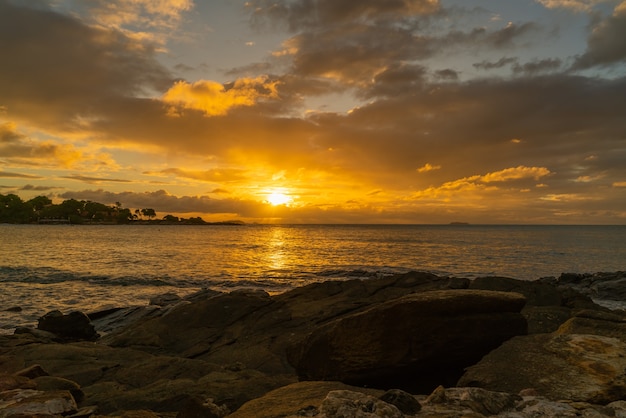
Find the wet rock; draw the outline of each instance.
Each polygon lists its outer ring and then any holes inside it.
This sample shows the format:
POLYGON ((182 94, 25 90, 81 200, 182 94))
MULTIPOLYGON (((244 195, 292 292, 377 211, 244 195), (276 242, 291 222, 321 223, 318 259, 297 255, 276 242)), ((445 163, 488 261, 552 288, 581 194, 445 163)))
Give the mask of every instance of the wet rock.
POLYGON ((38 329, 50 332, 58 336, 62 339, 68 341, 77 341, 81 340, 92 341, 98 340, 99 336, 89 318, 86 314, 78 311, 71 312, 66 315, 57 310, 46 314, 38 320, 38 329))
POLYGON ((526 333, 526 321, 519 312, 524 305, 526 299, 520 294, 475 290, 447 290, 411 294, 376 306, 366 311, 345 317, 318 328, 300 343, 288 351, 289 360, 295 368, 301 380, 336 380, 355 385, 366 385, 379 388, 392 387, 413 390, 431 389, 440 384, 450 383, 460 377, 464 368, 475 363, 484 355, 511 337, 526 333))
POLYGON ((164 294, 155 296, 149 299, 149 305, 156 305, 161 307, 171 305, 179 302, 183 299, 173 292, 169 292, 164 294))
POLYGON ((458 386, 472 386, 512 393, 517 393, 526 388, 533 388, 541 395, 551 400, 569 399, 573 401, 603 404, 622 399, 626 394, 626 343, 618 339, 596 335, 576 334, 539 334, 527 336, 516 337, 506 342, 483 358, 478 364, 470 367, 458 382, 458 386))

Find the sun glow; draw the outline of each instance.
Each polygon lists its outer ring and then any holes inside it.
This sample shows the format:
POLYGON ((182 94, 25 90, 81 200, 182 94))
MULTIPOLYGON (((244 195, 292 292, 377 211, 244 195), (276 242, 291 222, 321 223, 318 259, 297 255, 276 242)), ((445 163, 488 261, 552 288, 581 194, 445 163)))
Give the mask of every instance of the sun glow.
POLYGON ((283 205, 287 205, 292 202, 293 199, 287 194, 277 191, 273 191, 268 194, 266 199, 268 203, 269 203, 274 206, 283 205))

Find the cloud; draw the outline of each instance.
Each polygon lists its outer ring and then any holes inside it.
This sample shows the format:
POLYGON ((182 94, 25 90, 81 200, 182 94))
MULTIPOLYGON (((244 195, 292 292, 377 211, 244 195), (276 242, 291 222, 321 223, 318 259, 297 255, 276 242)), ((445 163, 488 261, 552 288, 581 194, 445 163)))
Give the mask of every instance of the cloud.
POLYGON ((92 177, 80 175, 74 175, 70 176, 62 176, 62 178, 90 183, 112 182, 115 183, 129 183, 133 181, 126 179, 103 178, 101 177, 92 177))
POLYGON ((5 57, 0 68, 0 105, 5 109, 4 116, 43 128, 66 131, 86 128, 92 122, 106 117, 106 108, 114 105, 119 98, 146 94, 151 91, 164 89, 173 82, 169 73, 155 58, 155 46, 132 39, 118 31, 100 27, 88 26, 77 18, 60 14, 49 10, 29 8, 21 2, 19 6, 5 0, 0 0, 0 56, 5 57))
POLYGON ((426 163, 425 165, 417 169, 417 170, 419 173, 423 173, 435 170, 437 170, 441 169, 441 166, 439 165, 433 165, 429 163, 426 163))
POLYGON ((4 171, 0 171, 0 177, 7 178, 19 178, 36 179, 40 179, 44 177, 42 177, 37 175, 33 175, 20 173, 8 172, 4 171))
POLYGON ((15 123, 5 122, 7 123, 0 123, 0 160, 9 165, 16 166, 69 168, 77 166, 97 165, 98 166, 114 166, 109 156, 103 153, 97 155, 86 153, 77 149, 70 144, 61 144, 51 140, 43 141, 38 141, 28 137, 18 131, 15 123))
POLYGON ((550 170, 544 167, 531 167, 520 166, 513 168, 509 168, 484 175, 479 177, 478 180, 485 183, 497 182, 501 182, 531 178, 536 181, 543 177, 547 176, 551 174, 550 170))
POLYGON ((252 0, 245 4, 251 12, 253 21, 258 24, 264 20, 268 19, 274 22, 286 22, 292 31, 305 27, 314 27, 322 25, 332 25, 361 20, 373 20, 394 19, 419 15, 426 15, 434 13, 440 9, 439 0, 388 0, 383 2, 375 0, 350 1, 346 0, 291 1, 285 0, 252 0))
POLYGON ((131 24, 138 24, 149 27, 160 27, 171 28, 177 26, 181 20, 181 14, 192 9, 194 4, 192 0, 90 0, 91 10, 92 14, 96 20, 104 24, 119 27, 131 24))
POLYGON ((535 0, 536 2, 541 4, 545 7, 551 9, 555 9, 559 8, 568 9, 574 12, 588 12, 592 11, 594 7, 600 4, 605 3, 613 2, 615 0, 535 0))
POLYGON ((600 21, 594 25, 589 36, 588 41, 587 49, 584 54, 577 59, 572 68, 576 70, 590 68, 596 66, 611 65, 626 62, 626 1, 622 1, 614 10, 612 15, 600 21))
POLYGON ((446 196, 449 198, 458 198, 460 192, 465 196, 474 195, 478 196, 485 192, 491 192, 499 190, 499 186, 489 184, 492 183, 499 183, 529 179, 537 180, 550 174, 550 171, 544 167, 533 167, 517 166, 519 167, 509 168, 481 175, 475 175, 446 182, 438 187, 432 186, 426 189, 414 193, 413 198, 418 199, 428 199, 439 198, 446 196))
POLYGON ((278 99, 277 81, 272 81, 265 77, 258 77, 253 79, 247 78, 239 79, 226 86, 216 82, 203 80, 192 83, 177 81, 163 96, 161 100, 171 106, 168 114, 179 115, 179 109, 189 109, 202 111, 206 116, 218 116, 227 114, 231 108, 253 106, 260 100, 278 99))
POLYGON ((89 200, 111 205, 118 201, 126 208, 152 208, 160 214, 195 214, 199 213, 212 214, 226 214, 244 217, 261 215, 267 206, 255 201, 232 199, 216 199, 205 196, 175 196, 164 190, 159 190, 152 192, 111 192, 101 189, 96 190, 69 191, 59 195, 60 198, 66 199, 89 200))

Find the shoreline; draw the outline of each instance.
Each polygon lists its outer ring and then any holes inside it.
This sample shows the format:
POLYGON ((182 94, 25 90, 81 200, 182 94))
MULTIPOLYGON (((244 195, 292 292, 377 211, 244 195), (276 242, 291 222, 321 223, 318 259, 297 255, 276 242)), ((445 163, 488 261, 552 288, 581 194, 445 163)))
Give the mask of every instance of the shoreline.
POLYGON ((626 311, 611 311, 593 303, 589 293, 607 292, 617 298, 626 296, 626 273, 564 274, 559 277, 529 281, 487 276, 471 280, 413 271, 378 279, 316 282, 272 296, 261 290, 238 290, 224 293, 206 289, 183 298, 172 293, 153 298, 149 306, 113 309, 92 314, 48 313, 37 328, 22 328, 11 336, 0 336, 0 371, 11 375, 38 364, 50 375, 73 382, 82 395, 76 407, 91 407, 105 415, 134 410, 152 411, 147 417, 173 418, 188 408, 204 411, 200 416, 262 417, 297 416, 305 406, 319 415, 334 405, 354 405, 355 399, 393 411, 393 417, 450 416, 471 413, 475 416, 531 417, 539 404, 546 411, 597 412, 596 417, 626 412, 626 405, 614 403, 626 395, 626 379, 621 386, 603 365, 626 363, 626 311), (594 351, 575 351, 568 363, 560 363, 572 347, 594 345, 594 351), (405 335, 411 337, 412 356, 401 355, 405 335), (414 408, 401 410, 395 397, 404 398, 414 408), (597 364, 596 374, 589 374, 589 364, 597 364), (569 375, 567 388, 557 384, 569 375), (560 369, 550 366, 556 361, 560 369))

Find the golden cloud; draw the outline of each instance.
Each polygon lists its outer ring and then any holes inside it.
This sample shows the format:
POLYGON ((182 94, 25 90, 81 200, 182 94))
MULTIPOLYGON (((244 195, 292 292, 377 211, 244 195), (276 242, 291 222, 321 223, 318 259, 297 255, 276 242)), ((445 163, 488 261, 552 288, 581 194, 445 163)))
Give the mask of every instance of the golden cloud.
POLYGON ((483 175, 476 175, 447 182, 437 187, 432 186, 426 189, 416 192, 412 197, 416 199, 435 198, 457 195, 466 192, 477 192, 494 191, 500 189, 496 186, 489 186, 488 183, 512 181, 531 178, 535 180, 548 175, 552 173, 546 167, 535 167, 517 166, 519 167, 509 168, 483 175))
POLYGON ((418 172, 421 173, 442 169, 440 165, 433 165, 429 163, 426 163, 425 165, 417 169, 418 172))
POLYGON ((202 80, 192 83, 178 81, 162 96, 162 100, 169 105, 168 114, 172 116, 179 115, 178 110, 183 109, 198 110, 203 112, 208 116, 218 116, 227 114, 233 108, 245 106, 253 106, 261 99, 278 99, 278 81, 270 81, 267 77, 261 76, 254 78, 245 78, 239 79, 227 87, 220 83, 207 80, 202 80))
POLYGON ((480 177, 480 181, 485 183, 496 182, 501 182, 529 178, 537 180, 552 173, 546 167, 533 167, 519 166, 514 168, 509 168, 499 171, 487 174, 480 177))

